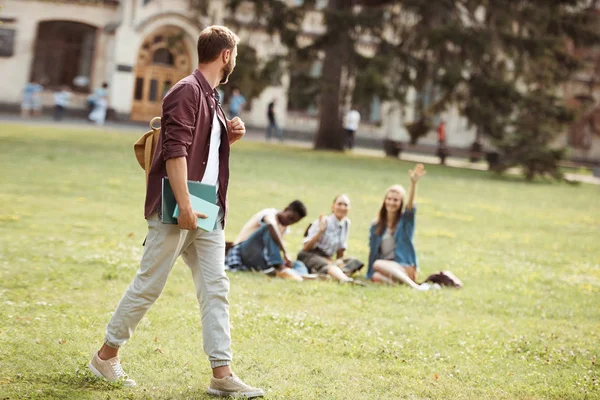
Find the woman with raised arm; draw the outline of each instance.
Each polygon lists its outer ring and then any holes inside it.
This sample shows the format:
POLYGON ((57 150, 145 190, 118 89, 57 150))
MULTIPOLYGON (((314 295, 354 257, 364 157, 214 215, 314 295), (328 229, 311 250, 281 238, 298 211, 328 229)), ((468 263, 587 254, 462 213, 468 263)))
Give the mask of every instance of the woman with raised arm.
POLYGON ((410 186, 408 197, 404 188, 400 185, 392 185, 386 192, 377 220, 371 225, 370 232, 369 246, 370 250, 367 277, 375 282, 392 284, 403 283, 419 290, 429 290, 430 284, 424 284, 420 285, 416 283, 418 268, 417 256, 413 242, 416 209, 414 205, 414 200, 417 182, 426 172, 423 164, 417 164, 414 170, 409 170, 410 186), (406 201, 406 208, 402 208, 406 201))

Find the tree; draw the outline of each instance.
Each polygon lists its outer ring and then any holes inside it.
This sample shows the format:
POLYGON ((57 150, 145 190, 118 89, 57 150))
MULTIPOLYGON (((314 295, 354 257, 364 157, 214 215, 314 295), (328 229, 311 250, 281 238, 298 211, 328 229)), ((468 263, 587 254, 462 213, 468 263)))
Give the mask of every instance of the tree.
POLYGON ((320 122, 314 147, 341 150, 343 146, 340 118, 342 99, 347 91, 353 92, 355 101, 367 101, 373 96, 405 102, 408 91, 414 89, 418 95, 415 103, 418 119, 408 127, 413 143, 429 131, 433 117, 453 104, 483 136, 487 137, 503 155, 503 162, 498 165, 499 170, 515 165, 523 166, 529 178, 545 170, 556 175, 556 164, 562 153, 549 147, 553 138, 571 118, 558 94, 558 87, 580 67, 580 62, 568 50, 569 45, 588 46, 599 43, 598 14, 593 12, 588 0, 459 0, 329 0, 322 12, 326 32, 314 38, 309 46, 300 49, 295 39, 302 34, 301 23, 307 12, 315 10, 315 1, 306 1, 298 8, 279 0, 229 0, 233 11, 243 2, 253 5, 257 19, 270 33, 279 35, 294 57, 314 60, 320 52, 324 54, 319 100, 320 122), (359 52, 359 47, 367 42, 375 51, 367 58, 359 52))
POLYGON ((271 85, 275 86, 280 84, 282 71, 280 67, 281 63, 281 57, 274 57, 262 63, 258 58, 255 49, 248 45, 240 43, 238 46, 237 64, 234 73, 231 75, 229 84, 227 85, 228 95, 234 87, 238 87, 250 103, 254 97, 258 97, 267 86, 271 85))

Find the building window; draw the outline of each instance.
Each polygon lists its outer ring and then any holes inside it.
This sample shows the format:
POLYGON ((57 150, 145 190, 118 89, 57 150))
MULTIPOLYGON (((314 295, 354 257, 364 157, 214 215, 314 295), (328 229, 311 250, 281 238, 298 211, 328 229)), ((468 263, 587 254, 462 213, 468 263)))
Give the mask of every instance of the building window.
POLYGON ((149 98, 147 99, 151 102, 155 102, 157 100, 158 94, 158 82, 156 79, 152 79, 150 82, 149 98))
MULTIPOLYGON (((328 0, 316 0, 315 4, 315 8, 319 10, 324 8, 327 6, 328 2, 328 0)), ((300 6, 304 5, 304 0, 294 0, 293 4, 296 6, 300 6)))
POLYGON ((165 48, 160 48, 155 51, 153 55, 153 59, 152 60, 153 64, 160 64, 172 66, 174 65, 174 58, 172 52, 165 48))
POLYGON ((134 99, 138 101, 142 100, 143 94, 144 78, 142 77, 137 77, 136 80, 134 95, 134 99))
POLYGON ((66 85, 75 91, 88 92, 90 88, 90 82, 93 65, 96 37, 96 27, 80 23, 67 21, 46 21, 39 23, 35 46, 35 53, 31 73, 31 79, 44 84, 48 88, 57 88, 66 85))

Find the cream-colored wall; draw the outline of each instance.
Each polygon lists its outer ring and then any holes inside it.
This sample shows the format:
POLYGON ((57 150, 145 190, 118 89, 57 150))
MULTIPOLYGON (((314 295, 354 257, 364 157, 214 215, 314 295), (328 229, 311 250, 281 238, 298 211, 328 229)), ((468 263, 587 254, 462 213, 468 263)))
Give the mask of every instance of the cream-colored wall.
POLYGON ((144 6, 141 0, 132 0, 136 2, 122 3, 122 22, 115 35, 114 60, 114 66, 111 77, 111 95, 109 105, 119 113, 129 114, 131 110, 135 80, 134 72, 140 47, 145 39, 155 31, 166 26, 174 26, 183 30, 186 34, 184 42, 192 59, 191 65, 195 66, 195 57, 196 51, 195 42, 201 30, 187 19, 189 12, 186 0, 155 0, 144 6), (124 65, 132 67, 133 72, 117 71, 116 65, 124 65))
MULTIPOLYGON (((3 76, 0 94, 0 103, 20 103, 22 90, 29 79, 33 60, 38 23, 42 21, 53 20, 64 20, 85 23, 100 28, 113 21, 117 14, 117 9, 113 7, 106 7, 42 1, 16 0, 4 0, 0 11, 0 15, 4 18, 15 18, 17 22, 1 24, 3 28, 15 29, 16 33, 13 56, 9 58, 0 57, 0 76, 3 76)), ((94 65, 92 85, 96 86, 101 83, 104 72, 102 66, 104 61, 98 60, 94 65)), ((52 104, 52 96, 44 96, 44 104, 52 104)), ((102 34, 97 44, 101 44, 105 39, 102 34)))

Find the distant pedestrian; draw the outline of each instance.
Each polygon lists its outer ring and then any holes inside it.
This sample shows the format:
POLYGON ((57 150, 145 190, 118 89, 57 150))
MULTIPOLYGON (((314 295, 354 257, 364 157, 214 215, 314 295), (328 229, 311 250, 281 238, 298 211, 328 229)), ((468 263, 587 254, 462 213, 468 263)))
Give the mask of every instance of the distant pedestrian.
POLYGON ((438 145, 437 154, 440 159, 440 164, 445 165, 445 160, 448 154, 447 150, 446 141, 446 122, 442 119, 439 124, 437 130, 437 135, 438 145))
POLYGON ((355 134, 358 128, 360 122, 361 116, 358 110, 353 106, 350 111, 344 116, 343 126, 346 133, 346 147, 351 150, 354 146, 355 134))
POLYGON ((32 115, 39 116, 42 110, 41 94, 44 90, 43 86, 33 79, 31 82, 27 83, 23 91, 23 97, 21 105, 21 115, 24 119, 31 113, 32 115))
POLYGON ((246 101, 245 97, 243 96, 238 88, 234 88, 231 96, 229 100, 229 106, 230 118, 232 119, 239 116, 242 109, 246 101))
POLYGON ((67 107, 71 96, 71 92, 67 86, 63 86, 61 90, 54 93, 54 99, 55 107, 54 116, 54 120, 58 121, 62 120, 62 118, 67 107))
POLYGON ((276 136, 281 142, 283 139, 283 132, 277 124, 274 107, 275 109, 276 100, 274 99, 268 106, 267 115, 269 123, 266 132, 266 139, 269 140, 273 134, 273 130, 276 136))
POLYGON ((104 82, 101 87, 97 88, 94 92, 87 97, 87 101, 88 109, 90 112, 94 110, 97 101, 102 98, 106 98, 108 95, 108 90, 109 86, 107 82, 104 82))
POLYGON ((107 96, 102 96, 104 97, 97 98, 94 104, 94 107, 91 113, 89 114, 88 119, 93 122, 94 122, 98 125, 104 125, 106 117, 108 103, 107 96))

